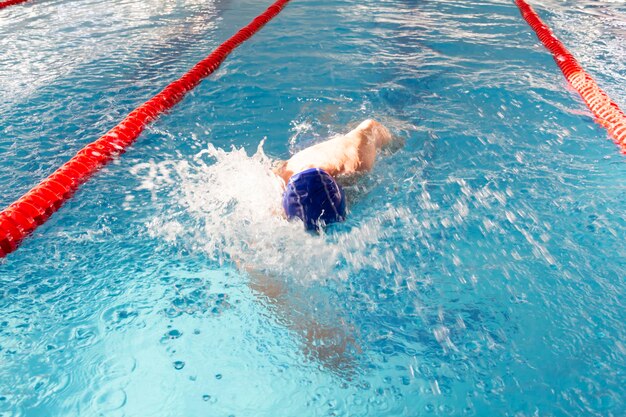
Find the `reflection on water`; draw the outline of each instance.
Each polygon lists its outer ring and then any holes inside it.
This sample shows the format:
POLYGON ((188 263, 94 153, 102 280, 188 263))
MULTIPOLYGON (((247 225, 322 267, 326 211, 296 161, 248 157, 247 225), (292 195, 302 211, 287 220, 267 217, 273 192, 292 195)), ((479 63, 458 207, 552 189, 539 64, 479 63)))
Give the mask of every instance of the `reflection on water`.
MULTIPOLYGON (((7 99, 1 105, 15 104, 13 100, 21 101, 38 91, 47 84, 70 74, 98 59, 107 67, 118 68, 133 56, 137 59, 133 66, 145 69, 155 65, 150 61, 158 60, 160 65, 168 65, 167 60, 175 60, 187 43, 196 36, 204 33, 214 25, 214 18, 221 3, 185 1, 185 5, 191 12, 183 19, 176 15, 181 10, 172 2, 155 1, 151 3, 117 2, 114 6, 95 1, 74 3, 71 7, 59 2, 47 2, 36 5, 26 5, 2 13, 7 14, 2 26, 4 51, 0 60, 0 80, 0 94, 7 99), (122 32, 133 41, 120 36, 122 32)), ((141 80, 151 79, 150 74, 141 74, 141 80)), ((104 73, 101 65, 99 72, 104 73)))
POLYGON ((112 4, 89 0, 68 5, 58 2, 28 3, 2 11, 0 30, 0 104, 0 129, 3 133, 0 148, 11 170, 1 170, 0 180, 11 192, 2 194, 0 202, 3 206, 12 202, 68 159, 84 145, 95 140, 117 123, 129 112, 177 77, 193 63, 205 56, 214 43, 212 36, 220 19, 219 10, 229 2, 218 1, 202 2, 188 1, 178 4, 160 1, 141 3, 122 1, 112 4))

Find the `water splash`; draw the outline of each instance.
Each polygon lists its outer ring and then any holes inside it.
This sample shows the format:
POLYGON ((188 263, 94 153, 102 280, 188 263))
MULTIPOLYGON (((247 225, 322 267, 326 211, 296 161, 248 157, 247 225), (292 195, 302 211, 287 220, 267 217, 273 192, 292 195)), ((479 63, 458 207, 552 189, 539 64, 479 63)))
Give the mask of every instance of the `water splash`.
POLYGON ((289 221, 284 217, 281 203, 282 181, 271 172, 273 160, 264 153, 262 141, 255 153, 249 157, 243 148, 233 147, 229 152, 210 145, 190 160, 153 162, 138 164, 130 171, 141 178, 138 190, 148 190, 155 201, 166 198, 162 212, 148 223, 148 231, 153 236, 194 251, 202 251, 220 264, 233 262, 240 266, 304 283, 330 277, 347 278, 348 271, 352 274, 367 266, 389 270, 390 258, 371 249, 382 238, 390 219, 406 218, 407 214, 388 207, 373 221, 358 225, 342 225, 327 229, 326 234, 316 235, 306 233, 299 221, 289 221))

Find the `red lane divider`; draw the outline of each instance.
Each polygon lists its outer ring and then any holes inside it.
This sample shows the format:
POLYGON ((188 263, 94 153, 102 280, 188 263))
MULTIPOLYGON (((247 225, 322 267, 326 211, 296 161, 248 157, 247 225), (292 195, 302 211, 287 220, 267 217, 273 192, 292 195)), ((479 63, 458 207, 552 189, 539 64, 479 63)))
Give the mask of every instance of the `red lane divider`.
POLYGON ((113 158, 124 151, 139 135, 150 122, 182 100, 183 96, 199 84, 201 80, 216 70, 229 54, 242 43, 248 39, 279 13, 289 0, 277 0, 264 12, 213 51, 208 57, 201 61, 179 79, 170 84, 158 94, 133 111, 120 123, 97 140, 84 147, 73 157, 48 177, 0 213, 0 258, 15 250, 23 238, 48 219, 76 190, 87 179, 113 158))
POLYGON ((2 9, 9 6, 14 5, 28 1, 29 0, 8 0, 4 1, 0 1, 0 9, 2 9))
POLYGON ((596 83, 593 79, 582 67, 573 56, 555 36, 549 28, 539 17, 532 7, 524 0, 514 0, 526 21, 536 33, 541 42, 552 54, 557 64, 573 88, 577 91, 596 118, 597 123, 606 128, 613 140, 619 147, 622 153, 626 155, 626 116, 619 107, 596 83))

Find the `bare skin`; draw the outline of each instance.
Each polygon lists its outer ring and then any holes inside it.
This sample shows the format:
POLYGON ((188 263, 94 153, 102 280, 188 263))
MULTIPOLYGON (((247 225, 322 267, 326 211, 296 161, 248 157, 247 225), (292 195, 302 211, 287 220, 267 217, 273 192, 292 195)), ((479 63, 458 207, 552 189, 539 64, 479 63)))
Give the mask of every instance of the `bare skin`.
POLYGON ((337 137, 315 145, 296 153, 288 160, 280 164, 274 171, 286 184, 292 175, 310 168, 319 168, 325 171, 333 177, 368 172, 373 168, 377 152, 392 140, 392 135, 383 125, 373 119, 367 119, 354 129, 345 135, 337 137))

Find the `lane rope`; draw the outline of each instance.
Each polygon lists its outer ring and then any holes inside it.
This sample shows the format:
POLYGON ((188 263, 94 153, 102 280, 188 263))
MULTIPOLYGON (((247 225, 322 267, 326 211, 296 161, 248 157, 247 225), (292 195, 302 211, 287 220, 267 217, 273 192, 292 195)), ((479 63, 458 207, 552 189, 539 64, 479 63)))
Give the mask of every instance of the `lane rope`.
POLYGON ((125 119, 101 137, 83 148, 73 157, 53 173, 0 213, 0 259, 15 250, 21 241, 49 218, 77 189, 84 182, 103 166, 133 143, 147 125, 176 104, 203 79, 215 71, 232 51, 251 37, 282 10, 289 0, 277 0, 265 11, 214 50, 208 57, 198 63, 179 79, 171 83, 158 94, 128 114, 125 119))
POLYGON ((8 0, 4 1, 0 1, 0 9, 2 9, 9 6, 19 4, 25 2, 29 0, 8 0))
POLYGON ((597 123, 604 127, 618 146, 622 154, 626 154, 626 116, 615 102, 598 86, 594 80, 582 67, 573 56, 557 38, 550 29, 539 17, 533 8, 524 0, 514 0, 520 10, 523 17, 535 32, 541 42, 552 54, 555 61, 572 87, 576 90, 595 117, 597 123))

